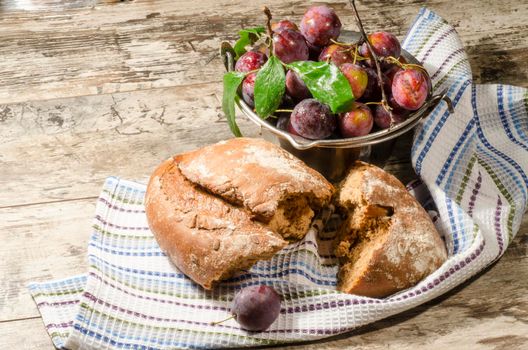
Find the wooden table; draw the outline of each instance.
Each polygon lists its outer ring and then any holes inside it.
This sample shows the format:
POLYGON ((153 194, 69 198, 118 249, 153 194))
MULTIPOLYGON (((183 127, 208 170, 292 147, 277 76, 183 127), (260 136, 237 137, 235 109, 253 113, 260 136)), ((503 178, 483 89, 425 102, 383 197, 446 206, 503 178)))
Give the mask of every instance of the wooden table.
MULTIPOLYGON (((230 137, 220 106, 222 67, 217 52, 221 40, 234 40, 238 28, 262 23, 261 7, 267 4, 278 18, 286 16, 298 21, 311 1, 147 0, 128 1, 92 0, 0 0, 0 211, 0 338, 5 349, 51 349, 52 345, 26 287, 27 282, 66 277, 86 271, 86 250, 96 198, 106 176, 113 175, 144 182, 159 161, 173 154, 230 137)), ((528 219, 526 215, 520 231, 502 259, 488 270, 444 296, 425 305, 343 336, 305 346, 312 349, 413 349, 417 348, 528 349, 528 219)), ((477 82, 499 82, 528 87, 528 2, 516 0, 491 1, 435 0, 426 4, 455 25, 466 46, 477 82)), ((386 29, 402 37, 424 1, 361 1, 359 5, 367 29, 386 29)), ((386 167, 406 182, 413 177, 408 157, 410 140, 409 136, 401 138, 386 167)), ((345 1, 332 4, 347 27, 353 27, 353 16, 345 1)), ((239 124, 246 135, 256 135, 258 129, 242 118, 239 124)))

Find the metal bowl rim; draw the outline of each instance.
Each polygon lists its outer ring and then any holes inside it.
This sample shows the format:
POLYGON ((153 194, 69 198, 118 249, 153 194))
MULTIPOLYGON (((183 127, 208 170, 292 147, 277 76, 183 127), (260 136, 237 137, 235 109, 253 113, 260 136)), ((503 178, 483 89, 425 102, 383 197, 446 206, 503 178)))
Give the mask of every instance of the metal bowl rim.
MULTIPOLYGON (((432 86, 428 94, 426 101, 422 107, 416 111, 412 112, 404 122, 397 124, 391 128, 377 131, 364 136, 336 139, 311 140, 296 136, 277 128, 273 125, 265 120, 260 118, 238 95, 235 99, 238 106, 249 119, 258 125, 267 129, 275 135, 287 140, 296 149, 303 150, 315 147, 328 148, 353 148, 377 144, 390 140, 401 135, 410 130, 426 116, 428 111, 437 105, 443 96, 439 95, 433 96, 432 86)), ((401 54, 409 63, 420 64, 418 60, 406 50, 402 49, 401 54)), ((228 59, 229 64, 226 67, 228 71, 234 71, 234 59, 228 59)), ((347 36, 358 37, 360 33, 351 31, 342 31, 347 36)), ((225 55, 230 55, 227 51, 225 55)))

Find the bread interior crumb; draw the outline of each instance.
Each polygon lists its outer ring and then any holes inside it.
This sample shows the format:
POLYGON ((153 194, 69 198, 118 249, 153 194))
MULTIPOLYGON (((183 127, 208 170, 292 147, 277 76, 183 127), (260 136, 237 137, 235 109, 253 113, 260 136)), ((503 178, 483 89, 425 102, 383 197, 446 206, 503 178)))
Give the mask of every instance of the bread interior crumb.
POLYGON ((393 208, 374 204, 370 204, 363 200, 350 202, 344 204, 344 212, 347 216, 338 233, 338 237, 335 249, 335 254, 339 259, 341 267, 338 275, 339 285, 339 289, 348 289, 348 285, 353 283, 356 278, 365 270, 371 255, 384 240, 391 222, 391 217, 393 213, 393 208), (343 286, 344 282, 347 286, 343 286))
POLYGON ((280 235, 287 240, 300 240, 305 236, 310 226, 312 219, 315 214, 310 205, 310 199, 305 195, 291 195, 280 201, 274 215, 268 223, 269 228, 280 235))

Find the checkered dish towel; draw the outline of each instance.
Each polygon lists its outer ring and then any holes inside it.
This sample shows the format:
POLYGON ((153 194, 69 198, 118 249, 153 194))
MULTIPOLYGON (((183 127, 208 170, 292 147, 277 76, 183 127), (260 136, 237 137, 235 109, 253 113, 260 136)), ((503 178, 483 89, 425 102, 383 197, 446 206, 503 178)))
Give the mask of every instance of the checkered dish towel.
POLYGON ((452 116, 448 113, 445 103, 441 103, 417 129, 412 150, 413 166, 425 185, 415 183, 412 190, 424 205, 434 204, 439 215, 436 224, 446 242, 450 258, 434 273, 414 287, 383 299, 375 299, 336 292, 336 261, 329 248, 331 242, 311 235, 279 252, 272 260, 259 262, 248 272, 222 283, 211 292, 205 291, 177 270, 160 250, 147 225, 143 204, 145 186, 115 178, 108 179, 98 200, 94 224, 94 232, 89 244, 89 270, 86 275, 44 283, 33 283, 29 287, 55 346, 76 349, 130 348, 138 349, 197 348, 251 346, 313 340, 338 334, 412 308, 445 293, 485 268, 500 257, 518 230, 527 202, 528 142, 527 89, 501 85, 474 85, 466 54, 454 28, 433 12, 422 9, 403 43, 404 48, 422 61, 432 77, 436 92, 446 88, 457 110, 452 116), (279 319, 265 332, 251 333, 241 330, 234 319, 215 326, 209 322, 223 319, 228 315, 230 301, 241 287, 264 283, 275 287, 284 297, 279 319))

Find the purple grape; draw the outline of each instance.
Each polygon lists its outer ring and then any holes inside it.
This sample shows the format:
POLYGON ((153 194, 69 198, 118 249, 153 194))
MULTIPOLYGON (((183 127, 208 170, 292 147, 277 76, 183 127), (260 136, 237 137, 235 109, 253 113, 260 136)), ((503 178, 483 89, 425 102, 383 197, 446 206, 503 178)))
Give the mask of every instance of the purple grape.
POLYGON ((316 46, 325 46, 330 43, 331 39, 335 40, 339 37, 341 29, 341 23, 334 10, 326 6, 322 5, 323 6, 313 6, 306 11, 301 21, 300 28, 301 32, 309 43, 316 46))
POLYGON ((235 65, 235 70, 241 72, 247 72, 252 71, 258 69, 264 65, 267 61, 267 57, 264 53, 257 51, 250 51, 243 54, 238 60, 235 65))
POLYGON ((287 130, 290 134, 298 136, 302 136, 293 128, 291 121, 291 116, 288 120, 288 124, 286 126, 286 132, 287 130))
POLYGON ((284 30, 277 32, 273 35, 273 52, 283 63, 290 63, 296 61, 304 61, 309 59, 309 50, 304 38, 299 32, 289 29, 284 29, 284 30))
POLYGON ((293 71, 289 70, 286 74, 286 93, 296 101, 300 101, 305 99, 311 97, 311 94, 306 85, 298 75, 293 71))
POLYGON ((407 110, 398 104, 394 98, 394 97, 391 92, 387 97, 388 99, 388 103, 391 108, 392 108, 394 113, 405 115, 409 113, 409 110, 407 110))
POLYGON ((290 121, 290 117, 289 114, 284 114, 286 115, 281 115, 278 119, 276 125, 277 128, 284 131, 288 131, 288 125, 290 121))
POLYGON ((426 73, 418 69, 409 68, 397 72, 394 76, 392 84, 392 94, 396 103, 400 106, 408 110, 417 110, 424 104, 429 92, 430 80, 426 73))
POLYGON ((282 100, 280 105, 280 109, 290 109, 294 107, 296 103, 292 97, 286 93, 284 95, 283 93, 282 100))
MULTIPOLYGON (((385 129, 389 128, 391 120, 391 112, 389 112, 381 105, 375 105, 373 110, 374 116, 374 123, 381 129, 385 129)), ((397 112, 393 108, 392 114, 395 125, 402 122, 405 121, 407 113, 403 112, 401 113, 397 112)))
POLYGON ((335 44, 330 45, 325 47, 319 56, 319 61, 329 61, 338 67, 345 63, 353 63, 353 58, 349 50, 340 46, 335 44))
POLYGON ((378 85, 377 74, 375 69, 369 68, 365 68, 365 70, 367 74, 367 85, 364 92, 362 96, 362 100, 369 101, 379 100, 381 97, 381 92, 378 85))
POLYGON ((293 128, 291 125, 290 117, 290 113, 286 113, 282 112, 284 113, 279 113, 279 117, 276 123, 276 127, 281 130, 289 132, 291 134, 295 135, 300 136, 293 128))
POLYGON ((275 32, 279 32, 285 29, 291 29, 289 30, 299 31, 297 25, 289 20, 280 20, 282 21, 272 23, 271 26, 272 31, 275 32))
MULTIPOLYGON (((379 58, 391 56, 397 58, 401 55, 401 46, 397 38, 392 34, 388 32, 376 32, 369 35, 368 36, 371 45, 374 51, 379 58)), ((365 42, 363 44, 360 48, 360 55, 369 58, 372 56, 365 42)))
POLYGON ((373 125, 373 117, 371 111, 367 105, 357 102, 356 102, 353 109, 350 111, 340 115, 339 118, 339 128, 344 138, 362 136, 369 134, 372 129, 373 125))
POLYGON ((347 79, 351 87, 354 97, 357 99, 361 98, 365 92, 368 86, 368 74, 364 68, 356 64, 348 63, 343 63, 339 68, 343 74, 347 79))
MULTIPOLYGON (((372 68, 365 68, 368 77, 367 80, 367 86, 360 100, 366 102, 373 101, 377 102, 381 101, 382 96, 381 91, 378 84, 378 80, 376 70, 372 68)), ((386 93, 389 93, 391 87, 389 84, 389 80, 382 72, 382 79, 384 88, 386 93)))
POLYGON ((256 73, 251 73, 247 75, 243 81, 242 86, 242 97, 245 102, 251 107, 254 107, 254 90, 256 77, 256 73))
POLYGON ((319 57, 321 53, 324 48, 323 46, 319 46, 311 44, 310 42, 306 41, 306 43, 309 49, 309 60, 316 61, 318 61, 319 57))
POLYGON ((308 139, 323 139, 331 135, 336 128, 336 118, 331 112, 329 107, 314 99, 305 99, 295 106, 290 118, 291 125, 294 131, 301 136, 308 139))
POLYGON ((235 296, 232 303, 231 311, 237 321, 243 329, 250 331, 263 331, 269 328, 279 315, 281 308, 281 296, 272 288, 265 285, 256 285, 247 287, 239 291, 235 296))

